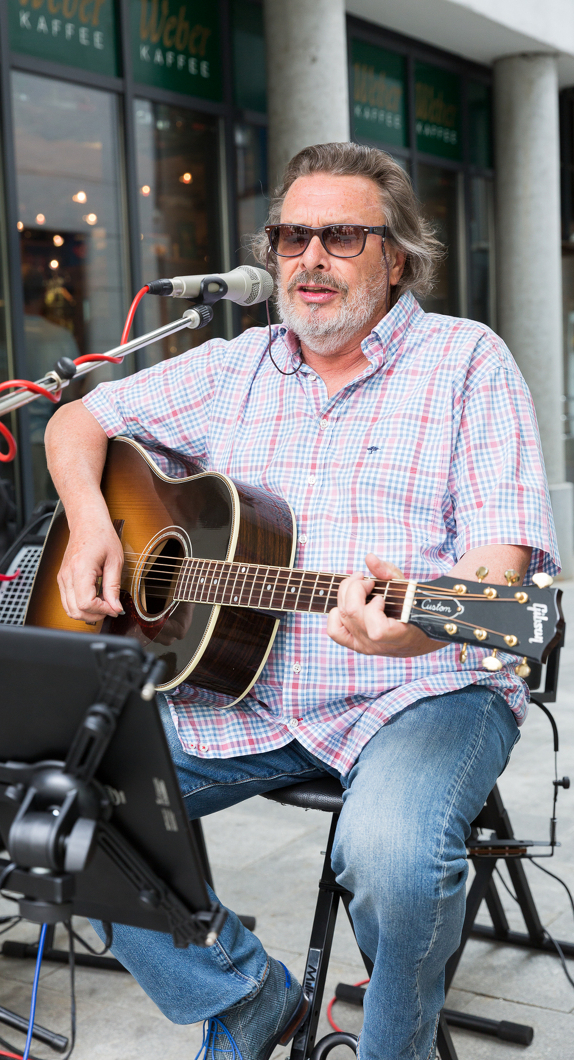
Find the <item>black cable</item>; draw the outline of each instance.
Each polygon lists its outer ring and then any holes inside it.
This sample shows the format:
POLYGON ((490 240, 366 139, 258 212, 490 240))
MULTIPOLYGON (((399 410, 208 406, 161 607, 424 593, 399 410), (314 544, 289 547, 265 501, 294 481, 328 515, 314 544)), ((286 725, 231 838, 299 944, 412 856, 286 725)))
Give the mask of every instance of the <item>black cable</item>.
POLYGON ((106 925, 106 935, 103 949, 98 951, 93 948, 87 941, 74 930, 72 929, 72 935, 77 942, 90 953, 95 956, 104 956, 110 949, 113 941, 112 928, 111 923, 106 925))
POLYGON ((0 932, 0 937, 12 930, 23 918, 19 916, 14 916, 10 918, 3 918, 4 921, 10 919, 11 923, 4 927, 0 932))
POLYGON ((68 1060, 74 1050, 76 1042, 76 1007, 75 984, 75 969, 74 932, 71 925, 71 921, 66 921, 65 926, 68 932, 69 940, 69 958, 70 980, 70 1020, 71 1024, 70 1037, 70 1048, 61 1060, 68 1060))
MULTIPOLYGON (((570 984, 574 987, 574 980, 571 976, 567 968, 565 956, 558 941, 551 935, 547 928, 543 928, 544 934, 556 950, 561 962, 563 970, 570 984)), ((567 885, 560 877, 539 865, 529 857, 530 862, 542 871, 551 876, 564 886, 568 894, 574 914, 574 899, 567 885)), ((519 900, 507 884, 497 866, 495 866, 495 871, 504 887, 510 896, 516 903, 520 905, 519 900)))
POLYGON ((568 895, 572 909, 573 915, 574 917, 574 898, 566 882, 558 876, 539 864, 534 859, 535 856, 529 856, 529 859, 532 865, 558 881, 565 889, 568 895))
POLYGON ((279 368, 279 367, 275 361, 271 352, 272 340, 272 335, 269 305, 269 301, 267 298, 266 303, 266 307, 268 326, 268 353, 273 365, 280 374, 284 376, 292 376, 298 373, 304 362, 302 356, 299 365, 293 371, 286 372, 279 368))
POLYGON ((6 880, 13 870, 17 867, 14 862, 10 862, 4 866, 6 867, 0 873, 0 893, 3 887, 6 880))
POLYGON ((512 899, 518 904, 520 904, 518 899, 504 879, 500 871, 496 865, 495 867, 495 871, 501 882, 504 887, 512 899))
POLYGON ((565 957, 560 945, 553 937, 545 927, 544 933, 555 948, 558 954, 565 974, 572 987, 574 987, 574 982, 567 968, 565 957))
MULTIPOLYGON (((23 1051, 21 1047, 15 1046, 8 1041, 0 1037, 0 1046, 17 1055, 23 1056, 23 1051)), ((31 1052, 29 1055, 29 1060, 45 1060, 45 1058, 36 1057, 31 1052)))

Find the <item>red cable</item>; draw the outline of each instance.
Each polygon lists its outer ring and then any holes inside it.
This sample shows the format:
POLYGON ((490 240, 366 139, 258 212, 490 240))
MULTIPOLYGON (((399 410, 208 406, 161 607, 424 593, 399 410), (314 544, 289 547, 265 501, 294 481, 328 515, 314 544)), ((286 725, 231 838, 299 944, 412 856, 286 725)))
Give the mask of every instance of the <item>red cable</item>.
POLYGON ((16 387, 31 391, 36 394, 46 397, 54 403, 57 403, 60 399, 60 393, 54 394, 38 384, 27 380, 14 379, 0 384, 0 391, 16 387))
MULTIPOLYGON (((327 1018, 330 1025, 334 1030, 341 1033, 343 1029, 338 1026, 334 1021, 332 1017, 332 1009, 335 1002, 339 1000, 335 995, 329 1002, 327 1008, 327 1018)), ((353 984, 356 987, 362 986, 368 984, 370 981, 370 979, 366 979, 353 984)))
MULTIPOLYGON (((0 391, 11 388, 18 387, 36 394, 46 397, 54 403, 60 402, 61 392, 53 393, 34 382, 16 379, 0 384, 0 391)), ((149 286, 145 285, 135 296, 130 307, 122 333, 120 345, 124 345, 128 340, 135 313, 142 298, 149 291, 149 286)), ((7 463, 13 460, 17 451, 16 443, 12 434, 6 426, 0 422, 0 435, 7 441, 8 447, 7 453, 0 453, 0 462, 7 463)), ((121 363, 124 358, 98 354, 84 355, 74 359, 74 364, 79 365, 87 362, 102 361, 121 363)))
POLYGON ((135 313, 142 298, 149 291, 149 285, 145 285, 136 295, 133 300, 128 313, 120 341, 120 345, 127 343, 135 313))
POLYGON ((17 449, 15 440, 12 434, 6 426, 0 421, 0 433, 5 439, 8 445, 8 449, 7 453, 0 453, 0 462, 6 463, 12 461, 16 454, 17 449))
POLYGON ((23 1060, 23 1054, 18 1054, 11 1052, 0 1050, 0 1056, 12 1058, 15 1060, 23 1060))

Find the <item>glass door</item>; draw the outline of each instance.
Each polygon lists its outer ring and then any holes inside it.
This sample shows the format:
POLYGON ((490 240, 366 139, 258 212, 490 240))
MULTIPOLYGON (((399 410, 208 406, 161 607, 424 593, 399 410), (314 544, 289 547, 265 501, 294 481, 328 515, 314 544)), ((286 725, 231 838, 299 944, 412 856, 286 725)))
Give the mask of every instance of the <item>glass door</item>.
MULTIPOLYGON (((117 98, 111 93, 16 71, 12 74, 18 202, 18 228, 20 232, 25 321, 27 372, 32 380, 39 378, 61 357, 105 351, 118 344, 127 305, 125 275, 123 266, 121 193, 118 141, 117 98)), ((46 468, 43 443, 45 426, 55 407, 43 399, 29 405, 36 501, 54 494, 46 468)), ((105 366, 65 389, 63 400, 75 399, 102 379, 131 370, 129 365, 105 366)))

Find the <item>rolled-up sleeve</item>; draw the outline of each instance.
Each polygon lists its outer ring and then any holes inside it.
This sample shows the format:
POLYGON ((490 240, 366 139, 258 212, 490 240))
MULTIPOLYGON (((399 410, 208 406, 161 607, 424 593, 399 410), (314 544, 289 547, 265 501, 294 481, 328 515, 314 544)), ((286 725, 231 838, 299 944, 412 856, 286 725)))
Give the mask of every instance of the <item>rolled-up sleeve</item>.
POLYGON ((533 552, 526 580, 539 570, 554 575, 559 573, 560 565, 551 506, 534 407, 527 387, 517 367, 502 364, 482 374, 462 397, 462 407, 451 466, 449 486, 456 529, 456 551, 459 558, 470 549, 493 544, 531 545, 533 552))
POLYGON ((197 459, 205 459, 207 454, 209 418, 218 366, 220 342, 207 342, 200 347, 118 381, 103 383, 83 398, 83 403, 94 416, 110 438, 121 434, 152 446, 156 444, 191 455, 197 459))

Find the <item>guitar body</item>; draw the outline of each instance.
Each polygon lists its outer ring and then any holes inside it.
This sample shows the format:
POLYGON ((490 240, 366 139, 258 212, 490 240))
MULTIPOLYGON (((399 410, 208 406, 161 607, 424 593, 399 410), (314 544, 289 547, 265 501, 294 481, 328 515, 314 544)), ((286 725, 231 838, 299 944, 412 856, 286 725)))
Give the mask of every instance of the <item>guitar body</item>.
POLYGON ((163 473, 145 448, 130 439, 118 437, 110 442, 101 488, 127 557, 120 594, 125 614, 93 625, 68 618, 62 606, 56 578, 69 539, 67 523, 62 506, 58 505, 43 551, 28 606, 25 624, 84 632, 93 636, 99 632, 135 637, 168 666, 160 691, 173 689, 186 680, 203 689, 239 700, 247 693, 263 667, 279 625, 275 615, 243 607, 181 602, 170 605, 169 596, 174 584, 172 572, 177 561, 189 556, 288 567, 292 567, 295 550, 295 521, 289 503, 260 489, 237 484, 223 474, 198 472, 188 464, 186 478, 173 478, 163 473))

